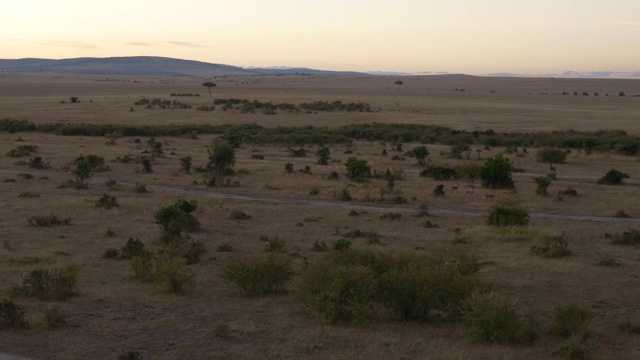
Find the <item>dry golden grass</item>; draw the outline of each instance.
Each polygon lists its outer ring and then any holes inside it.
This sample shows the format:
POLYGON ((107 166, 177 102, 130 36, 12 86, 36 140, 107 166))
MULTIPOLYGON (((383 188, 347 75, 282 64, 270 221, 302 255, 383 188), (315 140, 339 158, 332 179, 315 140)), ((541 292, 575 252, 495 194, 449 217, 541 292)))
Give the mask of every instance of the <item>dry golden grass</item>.
MULTIPOLYGON (((263 146, 244 144, 236 152, 237 187, 206 188, 200 173, 180 173, 179 157, 192 156, 195 167, 208 161, 206 148, 216 137, 204 134, 197 139, 163 138, 165 156, 155 159, 152 174, 140 173, 141 164, 112 162, 117 157, 142 155, 147 139, 121 138, 109 146, 104 138, 66 137, 37 133, 1 133, 0 138, 0 181, 11 178, 16 182, 0 182, 0 228, 3 243, 0 252, 0 291, 3 297, 32 268, 80 265, 79 296, 59 305, 67 314, 69 325, 56 331, 47 330, 42 317, 53 304, 24 298, 13 299, 26 307, 31 330, 3 331, 0 341, 2 351, 45 359, 115 359, 125 350, 140 350, 149 359, 307 358, 314 359, 532 359, 549 358, 562 341, 545 331, 534 347, 473 344, 460 324, 428 325, 387 318, 369 325, 329 325, 309 315, 291 295, 246 299, 220 278, 221 269, 232 261, 265 251, 264 237, 283 239, 296 271, 323 254, 310 250, 315 241, 329 244, 354 229, 379 233, 381 244, 369 244, 365 238, 351 239, 355 248, 392 252, 421 251, 451 245, 459 235, 489 263, 481 272, 518 310, 534 313, 548 329, 551 311, 559 303, 574 301, 596 314, 590 327, 599 344, 597 355, 603 358, 638 359, 639 336, 618 331, 619 322, 640 322, 637 304, 640 261, 638 249, 612 245, 605 235, 640 226, 638 219, 620 220, 612 217, 619 210, 640 218, 638 202, 639 159, 610 153, 571 153, 564 164, 556 165, 558 180, 552 183, 547 197, 536 195, 534 177, 549 173, 548 164, 535 162, 535 148, 523 156, 507 155, 522 172, 514 173, 517 194, 482 189, 479 182, 439 181, 419 177, 415 160, 393 161, 394 145, 377 142, 330 146, 332 161, 326 166, 317 165, 312 145, 308 157, 293 158, 285 145, 263 146), (138 238, 155 251, 161 228, 153 221, 153 213, 180 198, 195 199, 199 205, 195 213, 205 230, 190 235, 205 244, 207 251, 202 262, 192 267, 196 273, 196 287, 183 295, 169 295, 152 286, 131 280, 128 261, 102 259, 105 249, 122 247, 128 238, 138 238), (529 234, 506 234, 484 227, 483 213, 495 201, 505 197, 517 199, 532 215, 529 234), (344 161, 352 155, 367 160, 374 170, 401 169, 406 176, 379 202, 386 180, 351 183, 346 180, 344 161), (112 170, 92 176, 88 190, 61 189, 57 186, 73 177, 66 167, 79 155, 102 155, 112 170), (560 259, 547 259, 529 253, 540 237, 564 234, 573 255, 560 259), (50 169, 29 169, 4 154, 21 144, 39 145, 38 156, 51 163, 50 169), (71 226, 38 228, 28 225, 28 216, 50 214, 71 218, 71 226), (623 186, 595 186, 596 180, 613 167, 630 175, 623 186), (103 193, 116 196, 121 207, 107 210, 94 205, 103 193), (597 266, 600 254, 609 254, 623 264, 619 267, 597 266), (215 338, 211 333, 217 324, 229 325, 230 338, 215 338), (572 185, 580 195, 556 201, 557 192, 572 185), (349 203, 334 199, 345 186, 356 200, 349 203), (431 217, 414 217, 421 204, 427 204, 431 217), (403 214, 399 221, 380 220, 389 211, 403 214), (435 185, 446 184, 444 197, 431 196, 435 185), (135 193, 130 187, 136 183, 147 184, 148 193, 135 193), (229 219, 234 210, 251 215, 249 220, 229 219), (232 244, 233 252, 216 252, 222 243, 232 244), (19 198, 22 192, 38 193, 40 198, 19 198), (111 179, 122 187, 110 190, 104 183, 111 179), (391 201, 397 194, 408 200, 402 205, 391 201), (325 179, 333 171, 340 173, 339 181, 325 179), (286 174, 284 165, 294 163, 294 173, 286 174), (18 178, 19 173, 31 173, 35 179, 18 178), (311 175, 297 171, 309 165, 311 175), (592 220, 562 215, 598 217, 592 220), (424 227, 426 219, 439 227, 424 227), (320 191, 316 196, 308 194, 313 187, 320 191), (253 198, 231 199, 230 194, 253 198), (361 216, 348 216, 355 208, 361 216), (116 236, 104 236, 109 228, 116 236)), ((213 96, 175 98, 196 105, 230 97, 298 103, 319 100, 363 101, 383 110, 377 113, 285 114, 275 115, 140 109, 128 112, 133 103, 142 96, 168 98, 170 93, 206 92, 198 78, 113 77, 123 81, 96 81, 100 76, 4 75, 0 87, 0 116, 39 122, 152 124, 181 123, 258 123, 265 126, 329 126, 373 122, 434 124, 469 130, 524 131, 567 129, 593 130, 605 127, 640 134, 637 118, 640 98, 611 96, 623 91, 632 96, 637 82, 618 80, 512 79, 425 77, 407 78, 399 90, 387 77, 247 77, 219 79, 213 96), (564 91, 599 91, 600 97, 539 95, 564 91), (80 104, 59 104, 71 96, 79 96, 80 104)), ((431 164, 483 163, 472 150, 471 160, 455 160, 439 155, 447 146, 428 145, 431 164)), ((483 159, 505 150, 495 148, 480 152, 483 159)), ((419 144, 404 144, 405 151, 419 144)))

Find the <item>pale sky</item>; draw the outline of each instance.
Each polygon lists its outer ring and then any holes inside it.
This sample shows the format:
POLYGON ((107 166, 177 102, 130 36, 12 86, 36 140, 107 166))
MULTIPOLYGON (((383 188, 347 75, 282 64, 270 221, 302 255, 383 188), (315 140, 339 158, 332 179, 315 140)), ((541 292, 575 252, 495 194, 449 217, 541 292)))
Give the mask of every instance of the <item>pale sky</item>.
POLYGON ((0 59, 13 59, 29 57, 46 58, 133 56, 163 56, 239 66, 293 66, 332 70, 421 72, 426 71, 477 74, 503 72, 534 74, 557 73, 567 71, 640 71, 640 0, 328 0, 183 0, 179 1, 103 0, 11 0, 0 5, 0 59))

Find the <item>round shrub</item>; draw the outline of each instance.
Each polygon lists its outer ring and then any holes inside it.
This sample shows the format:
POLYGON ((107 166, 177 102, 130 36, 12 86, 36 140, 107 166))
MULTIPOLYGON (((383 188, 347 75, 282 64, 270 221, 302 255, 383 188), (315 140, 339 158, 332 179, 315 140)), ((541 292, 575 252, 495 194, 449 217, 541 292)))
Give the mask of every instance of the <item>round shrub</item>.
POLYGON ((514 201, 510 199, 503 199, 490 207, 488 211, 487 224, 495 226, 517 226, 526 225, 529 219, 529 215, 525 209, 521 207, 514 201))

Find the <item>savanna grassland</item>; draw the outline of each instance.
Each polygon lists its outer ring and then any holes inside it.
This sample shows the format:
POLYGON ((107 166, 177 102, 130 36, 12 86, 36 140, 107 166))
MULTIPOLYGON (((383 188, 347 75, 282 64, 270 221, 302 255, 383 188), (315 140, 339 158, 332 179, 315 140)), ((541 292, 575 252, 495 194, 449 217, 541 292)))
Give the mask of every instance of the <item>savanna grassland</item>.
POLYGON ((0 75, 0 196, 0 301, 0 351, 40 359, 282 359, 533 359, 552 358, 637 359, 640 355, 640 251, 640 187, 640 82, 633 80, 526 79, 455 76, 402 78, 402 86, 392 77, 322 77, 310 76, 218 77, 210 97, 201 78, 28 74, 0 75), (514 188, 485 188, 478 172, 488 159, 509 159, 514 188), (488 226, 489 208, 503 204, 525 210, 529 217, 525 225, 488 226), (281 282, 266 290, 239 286, 232 280, 280 270, 281 282), (228 144, 236 159, 230 168, 214 171, 211 165, 215 144, 228 144), (347 165, 353 157, 371 168, 361 179, 349 178, 347 165), (612 168, 627 175, 619 184, 597 184, 612 168), (564 160, 540 161, 541 151, 564 153, 564 160), (454 170, 457 175, 446 178, 432 176, 436 168, 454 170), (160 225, 184 218, 177 233, 160 225), (428 151, 423 164, 413 150, 422 146, 428 151), (266 258, 273 267, 249 269, 266 258), (327 164, 319 164, 321 150, 328 151, 327 164), (551 180, 543 192, 537 178, 551 180), (90 169, 83 178, 79 157, 90 169))

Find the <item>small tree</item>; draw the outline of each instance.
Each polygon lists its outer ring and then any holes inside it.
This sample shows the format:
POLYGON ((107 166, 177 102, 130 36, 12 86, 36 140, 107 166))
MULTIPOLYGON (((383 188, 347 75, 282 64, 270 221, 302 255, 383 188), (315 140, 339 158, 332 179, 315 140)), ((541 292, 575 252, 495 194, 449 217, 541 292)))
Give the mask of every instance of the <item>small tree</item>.
POLYGON ((481 178, 483 187, 496 189, 507 188, 514 188, 514 183, 511 177, 512 168, 512 164, 507 158, 503 158, 501 154, 499 154, 494 157, 489 157, 479 171, 479 177, 481 178))
POLYGON ((537 185, 536 192, 537 194, 542 195, 546 195, 548 194, 547 190, 551 183, 551 179, 549 177, 545 176, 539 176, 534 179, 537 185))
POLYGON ((86 182, 91 175, 91 166, 84 156, 79 157, 81 158, 76 159, 76 165, 72 173, 76 177, 75 188, 80 189, 84 189, 88 187, 88 185, 86 182))
POLYGON ((397 82, 396 80, 394 84, 398 86, 399 89, 403 84, 403 81, 399 80, 397 82))
POLYGON ((327 146, 322 146, 316 153, 317 158, 318 156, 318 164, 323 165, 328 165, 328 162, 330 158, 330 150, 327 146))
POLYGON ((418 146, 410 150, 407 154, 409 157, 416 158, 418 164, 420 165, 424 165, 427 157, 429 153, 428 149, 424 146, 418 146))
POLYGON ((217 141, 208 149, 209 157, 209 162, 206 167, 210 171, 220 175, 229 175, 234 173, 233 168, 236 160, 235 155, 235 149, 230 143, 222 141, 217 141))
POLYGON ((211 95, 211 88, 213 88, 217 86, 215 83, 210 82, 206 82, 201 85, 203 86, 207 88, 208 88, 209 94, 210 97, 211 95))
POLYGON ((353 180, 358 181, 362 181, 371 176, 371 168, 366 160, 359 160, 355 157, 350 157, 345 163, 347 170, 347 177, 353 180))

